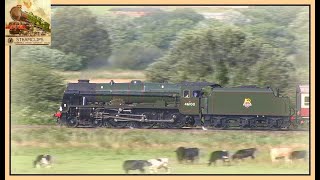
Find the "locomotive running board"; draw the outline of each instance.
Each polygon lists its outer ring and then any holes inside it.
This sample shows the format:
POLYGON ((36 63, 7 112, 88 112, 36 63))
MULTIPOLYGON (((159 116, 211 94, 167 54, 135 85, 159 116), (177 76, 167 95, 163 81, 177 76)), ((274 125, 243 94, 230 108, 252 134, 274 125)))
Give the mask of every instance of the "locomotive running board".
POLYGON ((116 122, 119 121, 131 121, 146 122, 174 122, 174 120, 173 119, 165 120, 150 120, 142 118, 143 119, 138 119, 126 117, 113 116, 105 115, 104 116, 103 118, 113 118, 115 122, 116 120, 116 122))

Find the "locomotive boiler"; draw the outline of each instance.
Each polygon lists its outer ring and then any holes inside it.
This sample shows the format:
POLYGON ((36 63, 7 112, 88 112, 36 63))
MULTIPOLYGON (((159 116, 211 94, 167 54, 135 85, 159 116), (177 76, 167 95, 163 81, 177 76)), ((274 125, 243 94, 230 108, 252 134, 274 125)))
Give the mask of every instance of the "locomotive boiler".
POLYGON ((69 127, 86 126, 96 127, 103 126, 111 128, 178 128, 204 126, 219 129, 227 129, 231 128, 246 129, 286 129, 294 122, 289 118, 293 115, 294 111, 290 106, 290 101, 288 97, 283 97, 279 95, 278 91, 274 91, 270 87, 262 88, 252 86, 225 88, 216 83, 202 82, 160 83, 143 82, 139 80, 134 80, 128 83, 117 83, 113 81, 104 83, 92 83, 88 80, 79 80, 78 83, 68 83, 66 90, 64 92, 59 114, 59 123, 64 124, 69 127))

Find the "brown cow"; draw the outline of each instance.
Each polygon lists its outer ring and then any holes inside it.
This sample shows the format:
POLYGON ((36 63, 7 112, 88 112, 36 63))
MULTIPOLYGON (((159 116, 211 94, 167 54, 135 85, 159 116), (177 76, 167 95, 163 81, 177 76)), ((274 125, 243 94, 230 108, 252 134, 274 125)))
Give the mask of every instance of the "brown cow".
POLYGON ((292 163, 290 162, 292 162, 291 158, 292 148, 284 147, 280 147, 282 148, 272 148, 270 149, 270 153, 271 161, 276 163, 277 159, 284 158, 286 162, 292 163))

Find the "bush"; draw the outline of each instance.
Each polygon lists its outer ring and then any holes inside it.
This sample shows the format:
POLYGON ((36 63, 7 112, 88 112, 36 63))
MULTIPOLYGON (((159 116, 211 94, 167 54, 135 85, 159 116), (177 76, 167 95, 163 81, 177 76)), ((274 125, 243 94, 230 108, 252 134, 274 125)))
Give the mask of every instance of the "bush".
POLYGON ((151 45, 135 43, 133 44, 127 44, 122 47, 114 52, 111 56, 109 60, 109 62, 113 67, 120 68, 126 68, 136 70, 140 69, 144 69, 158 58, 161 56, 162 52, 160 49, 155 46, 151 45))
POLYGON ((32 64, 20 62, 15 64, 12 68, 11 83, 12 83, 11 90, 11 104, 12 109, 11 113, 12 117, 12 122, 19 124, 45 124, 52 123, 52 114, 56 111, 59 104, 62 98, 64 87, 63 79, 58 75, 54 73, 48 68, 41 66, 37 64, 32 64))

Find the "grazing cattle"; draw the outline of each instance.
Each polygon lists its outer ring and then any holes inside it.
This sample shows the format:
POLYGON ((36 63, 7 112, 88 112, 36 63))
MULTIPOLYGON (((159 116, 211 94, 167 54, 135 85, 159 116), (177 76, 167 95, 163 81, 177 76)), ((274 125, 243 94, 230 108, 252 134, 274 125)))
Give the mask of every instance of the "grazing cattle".
POLYGON ((38 155, 35 160, 34 162, 33 160, 33 166, 36 168, 43 167, 50 168, 52 164, 52 156, 50 155, 38 155))
POLYGON ((255 159, 255 152, 258 150, 255 148, 250 148, 246 149, 242 149, 235 152, 232 156, 232 160, 239 159, 243 160, 244 159, 250 157, 253 159, 255 159))
POLYGON ((274 148, 270 149, 270 154, 271 160, 272 162, 276 162, 278 158, 279 159, 284 158, 286 162, 292 162, 290 158, 291 157, 292 149, 293 148, 288 148, 284 147, 282 148, 274 148))
POLYGON ((300 151, 292 151, 290 157, 291 160, 302 159, 306 161, 307 159, 307 151, 306 150, 302 150, 300 151))
POLYGON ((229 152, 225 150, 221 150, 223 151, 216 151, 212 152, 209 160, 208 166, 210 166, 212 162, 215 166, 216 165, 216 161, 218 160, 222 160, 225 165, 225 162, 228 162, 230 166, 229 156, 229 152))
POLYGON ((169 172, 170 171, 168 166, 169 160, 168 158, 159 158, 157 159, 151 159, 147 161, 151 164, 149 167, 150 173, 157 173, 157 170, 161 168, 164 168, 168 174, 169 172))
POLYGON ((177 155, 177 159, 179 163, 181 163, 185 160, 187 162, 189 160, 193 163, 195 159, 198 159, 199 157, 199 148, 190 148, 180 147, 175 151, 177 155))
POLYGON ((183 163, 182 162, 184 159, 184 155, 185 147, 181 147, 177 148, 176 152, 175 150, 177 157, 177 159, 179 163, 183 163))
POLYGON ((123 168, 127 175, 129 172, 129 170, 138 170, 142 173, 146 172, 145 171, 144 167, 149 166, 152 164, 145 160, 125 160, 123 164, 123 168))

